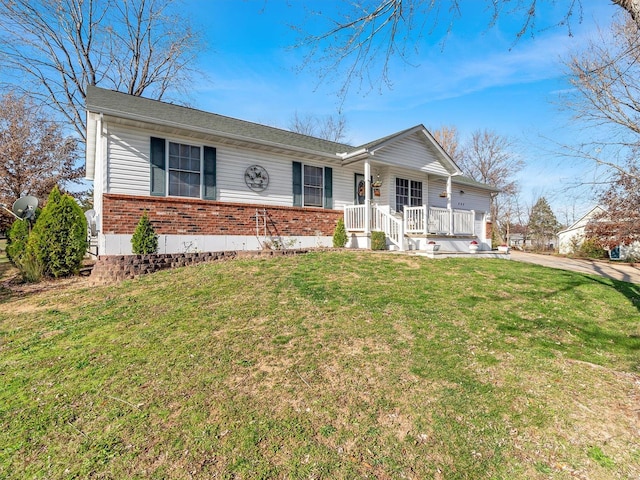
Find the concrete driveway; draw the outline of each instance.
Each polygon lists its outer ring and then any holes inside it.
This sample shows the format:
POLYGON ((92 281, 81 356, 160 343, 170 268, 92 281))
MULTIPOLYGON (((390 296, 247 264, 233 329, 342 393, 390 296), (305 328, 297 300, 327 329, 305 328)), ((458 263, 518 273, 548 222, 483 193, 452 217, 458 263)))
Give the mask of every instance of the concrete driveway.
POLYGON ((640 284, 640 268, 626 264, 621 264, 605 261, 582 259, 573 259, 550 255, 545 255, 521 252, 515 250, 511 250, 511 260, 536 264, 553 268, 597 275, 612 279, 636 284, 640 284))

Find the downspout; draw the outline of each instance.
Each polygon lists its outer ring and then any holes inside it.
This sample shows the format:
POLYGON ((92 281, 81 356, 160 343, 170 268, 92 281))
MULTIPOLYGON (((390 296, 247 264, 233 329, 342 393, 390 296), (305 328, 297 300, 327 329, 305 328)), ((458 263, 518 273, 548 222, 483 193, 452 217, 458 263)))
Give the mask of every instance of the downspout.
POLYGON ((371 219, 371 168, 368 156, 364 161, 365 190, 365 213, 364 217, 365 223, 364 234, 369 235, 371 231, 370 227, 371 219))
POLYGON ((103 197, 106 187, 105 182, 107 177, 106 172, 107 167, 106 164, 104 138, 103 134, 104 122, 103 114, 101 112, 96 120, 94 160, 94 170, 93 180, 94 185, 93 194, 93 199, 95 214, 96 229, 98 237, 98 255, 103 254, 106 250, 106 240, 102 231, 103 209, 103 197))

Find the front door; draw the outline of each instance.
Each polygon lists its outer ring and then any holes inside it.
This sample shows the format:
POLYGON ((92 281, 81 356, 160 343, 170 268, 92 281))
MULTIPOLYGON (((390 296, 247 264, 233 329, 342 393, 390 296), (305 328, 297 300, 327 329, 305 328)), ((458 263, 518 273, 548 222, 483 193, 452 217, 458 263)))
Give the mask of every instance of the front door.
POLYGON ((365 176, 362 174, 355 173, 354 192, 354 203, 357 205, 361 205, 365 204, 365 195, 366 187, 365 176))

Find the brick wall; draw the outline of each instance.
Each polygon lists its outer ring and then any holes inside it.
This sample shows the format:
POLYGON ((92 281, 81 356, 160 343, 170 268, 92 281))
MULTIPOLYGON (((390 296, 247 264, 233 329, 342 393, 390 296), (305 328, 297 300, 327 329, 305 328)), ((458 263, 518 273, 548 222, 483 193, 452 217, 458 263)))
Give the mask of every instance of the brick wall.
MULTIPOLYGON (((305 208, 205 201, 206 200, 163 197, 154 197, 105 194, 103 197, 102 234, 132 234, 143 213, 147 212, 157 234, 230 235, 256 235, 256 209, 267 214, 267 234, 274 236, 332 236, 338 219, 342 216, 342 211, 313 208, 305 208)), ((260 235, 263 231, 262 219, 260 219, 260 235)))

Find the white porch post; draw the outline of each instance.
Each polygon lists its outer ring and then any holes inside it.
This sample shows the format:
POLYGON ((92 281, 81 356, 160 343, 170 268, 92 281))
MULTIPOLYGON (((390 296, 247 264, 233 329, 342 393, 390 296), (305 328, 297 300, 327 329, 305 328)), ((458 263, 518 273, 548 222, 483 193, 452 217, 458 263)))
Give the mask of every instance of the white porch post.
POLYGON ((425 236, 428 235, 429 231, 428 226, 429 218, 429 214, 428 205, 424 203, 423 208, 423 233, 425 236))
POLYGON ((428 220, 429 222, 428 214, 429 192, 429 176, 427 173, 426 178, 424 193, 425 201, 423 205, 424 213, 424 219, 423 232, 425 236, 428 234, 428 220))
POLYGON ((472 235, 476 236, 475 215, 475 210, 471 210, 472 222, 472 235))
POLYGON ((452 197, 452 177, 450 174, 447 178, 446 190, 447 196, 447 207, 449 215, 449 235, 453 235, 454 228, 453 221, 452 197))
POLYGON ((365 158, 364 165, 365 187, 365 213, 364 217, 365 223, 364 234, 370 234, 371 212, 371 170, 369 158, 365 158))

